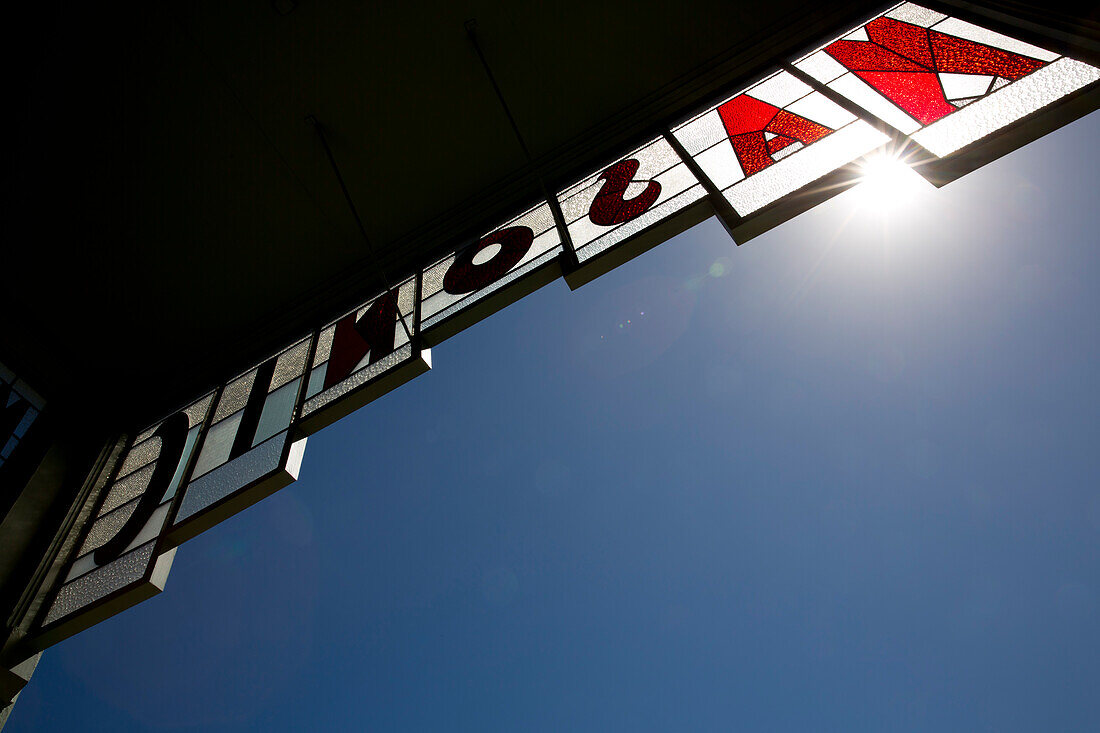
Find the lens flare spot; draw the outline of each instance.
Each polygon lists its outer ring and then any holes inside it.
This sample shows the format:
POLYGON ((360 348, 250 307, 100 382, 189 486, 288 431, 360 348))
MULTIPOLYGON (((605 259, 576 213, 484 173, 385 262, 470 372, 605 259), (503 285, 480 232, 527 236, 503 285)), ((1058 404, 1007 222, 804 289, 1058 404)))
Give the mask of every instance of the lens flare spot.
POLYGON ((897 154, 882 153, 868 158, 862 165, 862 173, 859 185, 856 189, 862 206, 881 214, 897 211, 910 203, 918 193, 929 185, 897 154))

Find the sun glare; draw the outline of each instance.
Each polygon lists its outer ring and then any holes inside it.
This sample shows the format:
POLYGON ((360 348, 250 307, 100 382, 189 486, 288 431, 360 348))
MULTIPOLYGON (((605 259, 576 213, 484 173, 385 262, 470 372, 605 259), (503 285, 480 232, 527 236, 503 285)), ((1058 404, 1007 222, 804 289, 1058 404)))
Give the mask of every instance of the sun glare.
POLYGON ((894 212, 904 207, 923 189, 929 185, 897 154, 882 153, 867 159, 862 165, 863 174, 857 188, 860 204, 864 207, 883 213, 894 212))

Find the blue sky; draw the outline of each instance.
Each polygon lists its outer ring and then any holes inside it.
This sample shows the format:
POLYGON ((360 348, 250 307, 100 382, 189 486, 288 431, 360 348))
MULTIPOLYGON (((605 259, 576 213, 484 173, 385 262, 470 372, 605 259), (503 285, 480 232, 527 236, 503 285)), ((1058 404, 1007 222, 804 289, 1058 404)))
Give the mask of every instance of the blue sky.
POLYGON ((738 249, 711 220, 573 293, 559 281, 433 349, 434 370, 310 439, 300 482, 180 548, 165 593, 49 650, 9 721, 10 731, 627 731, 1088 731, 1100 729, 1100 491, 1097 408, 1100 401, 1099 115, 1093 114, 940 190, 919 188, 908 204, 884 215, 851 190, 738 249))

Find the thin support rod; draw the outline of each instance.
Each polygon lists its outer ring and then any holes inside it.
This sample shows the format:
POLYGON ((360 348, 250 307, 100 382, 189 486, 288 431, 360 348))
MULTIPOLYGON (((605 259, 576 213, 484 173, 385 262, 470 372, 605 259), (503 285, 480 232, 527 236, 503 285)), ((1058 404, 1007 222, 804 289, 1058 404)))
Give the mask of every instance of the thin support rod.
MULTIPOLYGON (((392 289, 384 268, 380 264, 379 259, 345 182, 333 153, 327 141, 323 127, 313 115, 308 115, 305 120, 316 130, 328 160, 337 180, 346 202, 352 214, 369 254, 376 264, 386 293, 392 289)), ((398 293, 397 314, 407 338, 413 343, 412 333, 401 310, 400 299, 400 293, 398 293)))
POLYGON ((524 138, 489 65, 477 39, 477 24, 475 20, 468 20, 465 25, 467 35, 476 52, 491 85, 528 163, 532 163, 532 157, 524 138))
POLYGON ((577 256, 557 198, 551 196, 543 178, 535 165, 527 144, 477 39, 477 21, 472 19, 465 22, 466 32, 521 149, 528 165, 534 174, 543 197, 549 206, 556 224, 561 232, 565 249, 568 254, 571 266, 577 266, 577 256))

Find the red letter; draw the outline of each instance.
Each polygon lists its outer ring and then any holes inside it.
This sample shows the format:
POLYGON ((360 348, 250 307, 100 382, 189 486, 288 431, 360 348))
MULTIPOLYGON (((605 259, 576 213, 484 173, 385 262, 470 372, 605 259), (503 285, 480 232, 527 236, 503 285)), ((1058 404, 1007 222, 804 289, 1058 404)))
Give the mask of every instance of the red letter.
POLYGON ((650 181, 643 192, 628 201, 624 201, 623 195, 640 165, 636 159, 628 159, 612 165, 600 174, 599 179, 605 182, 590 206, 589 215, 594 223, 601 226, 612 226, 631 221, 649 209, 660 195, 661 185, 655 181, 650 181))
POLYGON ((522 260, 529 250, 533 241, 533 231, 527 226, 516 226, 502 229, 487 235, 475 245, 459 253, 445 275, 443 282, 443 289, 454 296, 476 291, 490 284, 503 276, 522 260), (487 262, 475 264, 473 260, 478 253, 495 244, 501 247, 487 262))
POLYGON ((369 363, 373 363, 393 352, 398 309, 398 290, 394 289, 382 295, 374 301, 361 318, 357 319, 355 311, 341 319, 336 326, 323 388, 327 389, 347 377, 369 350, 370 356, 369 363))

